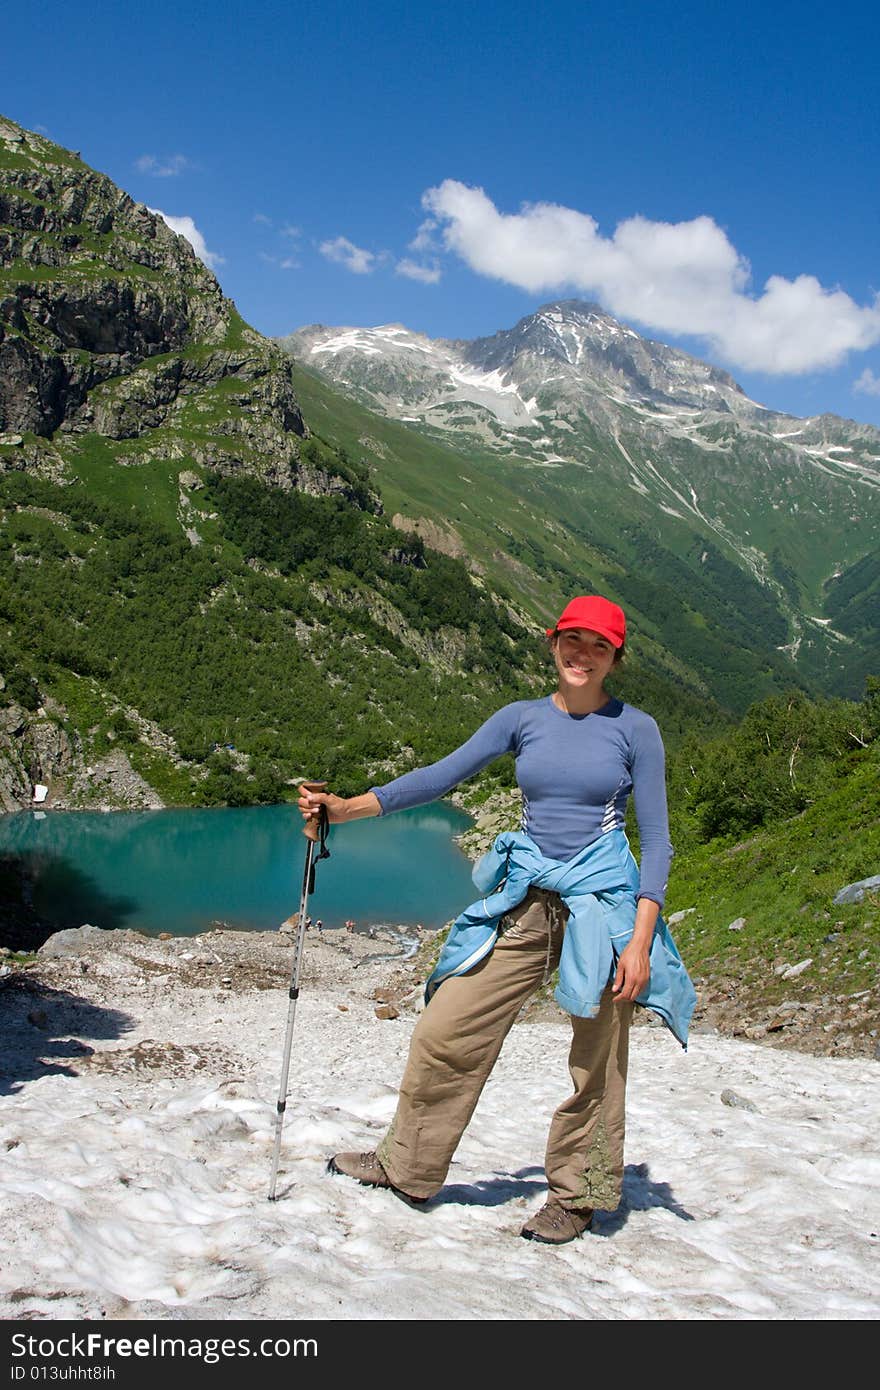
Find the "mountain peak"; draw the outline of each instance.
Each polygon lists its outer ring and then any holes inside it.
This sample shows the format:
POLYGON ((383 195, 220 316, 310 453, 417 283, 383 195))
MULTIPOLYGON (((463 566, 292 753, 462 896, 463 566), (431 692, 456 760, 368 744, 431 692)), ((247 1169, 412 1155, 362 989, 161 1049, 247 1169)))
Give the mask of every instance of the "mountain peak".
POLYGON ((745 404, 748 400, 735 380, 726 372, 670 346, 648 339, 613 317, 594 302, 572 299, 549 302, 519 321, 513 328, 463 345, 468 362, 488 370, 507 371, 523 353, 565 364, 579 375, 612 390, 614 396, 675 406, 731 408, 731 396, 745 404))
POLYGON ((623 325, 595 302, 575 299, 569 299, 550 302, 539 307, 530 318, 544 318, 552 322, 602 326, 607 325, 614 331, 635 337, 639 336, 635 331, 623 325))

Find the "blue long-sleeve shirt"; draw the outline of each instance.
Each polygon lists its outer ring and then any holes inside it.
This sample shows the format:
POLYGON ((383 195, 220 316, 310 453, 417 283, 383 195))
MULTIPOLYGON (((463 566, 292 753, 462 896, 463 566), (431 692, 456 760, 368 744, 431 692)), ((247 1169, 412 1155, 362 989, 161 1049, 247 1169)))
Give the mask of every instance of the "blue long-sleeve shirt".
POLYGON ((663 742, 653 717, 614 698, 590 715, 565 714, 549 697, 512 703, 491 716, 466 743, 438 762, 371 789, 385 814, 434 801, 508 751, 515 754, 517 780, 523 794, 522 829, 547 857, 567 863, 601 835, 624 828, 627 798, 633 792, 640 840, 641 860, 639 894, 663 905, 672 850, 669 838, 663 742))

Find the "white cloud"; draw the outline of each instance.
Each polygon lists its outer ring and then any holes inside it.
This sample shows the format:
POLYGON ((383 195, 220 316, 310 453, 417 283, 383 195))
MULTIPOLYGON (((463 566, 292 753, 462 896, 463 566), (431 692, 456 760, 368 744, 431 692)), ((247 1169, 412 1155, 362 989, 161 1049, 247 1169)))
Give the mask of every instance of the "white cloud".
POLYGON ((298 239, 301 235, 301 229, 297 226, 292 224, 286 223, 279 230, 281 236, 291 239, 298 239))
POLYGON ((318 250, 327 259, 340 264, 353 273, 358 274, 369 274, 374 270, 378 259, 374 253, 358 247, 345 237, 339 236, 334 239, 321 242, 318 250))
POLYGON ((875 396, 880 396, 880 377, 876 376, 870 368, 865 368, 857 380, 853 383, 852 390, 859 393, 875 396))
POLYGON ((436 263, 431 266, 423 265, 406 258, 398 262, 395 268, 397 274, 427 284, 435 284, 439 282, 442 273, 440 267, 436 263))
POLYGON ((294 256, 279 256, 260 251, 258 254, 260 260, 266 264, 277 267, 283 270, 292 270, 301 268, 301 264, 294 256))
POLYGON ((435 233, 438 227, 438 222, 432 218, 428 218, 421 223, 414 238, 408 245, 408 249, 415 252, 436 252, 441 248, 435 233))
POLYGON ((151 154, 144 154, 135 161, 137 169, 141 172, 156 177, 170 177, 178 175, 191 167, 191 162, 181 154, 176 154, 162 160, 151 154))
POLYGON ((272 226, 272 219, 261 212, 256 212, 253 216, 253 222, 264 225, 272 226))
MULTIPOLYGON (((611 312, 663 333, 704 338, 726 361, 741 368, 776 374, 795 374, 838 364, 853 350, 865 350, 880 340, 880 296, 868 307, 859 306, 842 290, 824 288, 814 276, 800 275, 793 280, 771 275, 759 296, 749 292, 750 266, 711 217, 703 216, 678 224, 654 222, 638 215, 619 223, 612 237, 603 237, 591 215, 548 203, 525 204, 518 214, 501 214, 483 190, 448 180, 424 193, 422 205, 440 227, 445 248, 459 256, 474 272, 535 292, 573 289, 596 298, 611 312)), ((415 240, 434 231, 423 223, 415 240)))
POLYGON ((172 231, 182 236, 189 242, 196 254, 203 262, 207 266, 212 269, 225 263, 223 257, 208 250, 203 235, 197 228, 192 218, 188 216, 172 216, 159 209, 150 207, 149 211, 161 217, 172 231))

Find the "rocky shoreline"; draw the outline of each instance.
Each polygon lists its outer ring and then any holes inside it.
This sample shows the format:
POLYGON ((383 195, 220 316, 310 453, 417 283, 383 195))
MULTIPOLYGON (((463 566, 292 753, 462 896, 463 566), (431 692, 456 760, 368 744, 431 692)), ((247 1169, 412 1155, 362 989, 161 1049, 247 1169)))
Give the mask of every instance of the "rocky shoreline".
MULTIPOLYGON (((71 730, 68 712, 49 696, 36 710, 30 711, 13 702, 0 709, 0 814, 34 810, 92 810, 99 811, 161 809, 166 805, 159 793, 133 766, 125 750, 120 746, 98 753, 88 753, 80 736, 71 730), (41 783, 47 791, 42 802, 35 801, 35 787, 41 783)), ((145 747, 166 757, 173 765, 182 765, 171 740, 150 721, 144 720, 134 709, 116 704, 115 708, 135 724, 145 747)), ((0 692, 6 684, 0 674, 0 692)))
MULTIPOLYGON (((284 989, 290 983, 294 932, 246 932, 216 928, 193 937, 149 936, 130 930, 105 931, 89 926, 56 933, 29 956, 0 946, 0 990, 9 1027, 29 1035, 35 1048, 48 1037, 53 1049, 71 1043, 74 1058, 89 1058, 94 1052, 85 1034, 77 1034, 76 1023, 81 1014, 112 1004, 146 1016, 158 993, 177 996, 184 1011, 190 991, 209 992, 219 1003, 229 996, 284 989)), ((743 1038, 774 1048, 792 1049, 823 1056, 880 1058, 876 1031, 880 1024, 880 1001, 876 991, 803 996, 803 987, 781 1001, 770 1002, 758 992, 749 992, 740 980, 712 977, 697 980, 698 1001, 691 1037, 707 1034, 743 1038)), ((414 931, 421 943, 415 957, 408 954, 399 937, 381 931, 376 938, 336 930, 306 934, 301 975, 303 990, 311 986, 338 992, 337 1009, 346 1013, 352 998, 370 1000, 377 1019, 413 1018, 422 1008, 423 987, 442 933, 414 931)), ((527 1024, 565 1018, 547 986, 521 1011, 520 1022, 527 1024)), ((156 1042, 158 1053, 131 1058, 131 1066, 147 1067, 175 1053, 175 1041, 156 1042)), ((636 1011, 636 1028, 663 1029, 660 1019, 644 1010, 636 1011)))

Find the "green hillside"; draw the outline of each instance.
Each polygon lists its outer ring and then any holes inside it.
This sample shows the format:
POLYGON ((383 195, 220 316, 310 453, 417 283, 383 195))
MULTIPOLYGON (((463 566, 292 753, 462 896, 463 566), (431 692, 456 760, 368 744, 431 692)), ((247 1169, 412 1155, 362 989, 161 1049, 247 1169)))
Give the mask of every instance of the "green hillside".
MULTIPOLYGON (((398 428, 399 468, 380 476, 363 464, 364 413, 350 421, 348 402, 314 392, 304 420, 287 355, 247 326, 185 240, 73 154, 7 121, 0 121, 0 746, 0 806, 28 805, 36 781, 50 786, 50 805, 132 805, 237 803, 278 799, 301 775, 323 776, 349 791, 449 751, 503 701, 544 691, 549 667, 539 634, 570 592, 601 580, 601 568, 565 556, 565 532, 529 522, 529 564, 517 559, 513 523, 524 504, 499 484, 491 525, 492 486, 468 529, 486 564, 466 564, 444 537, 388 518, 445 511, 468 516, 448 454, 398 428)), ((620 693, 653 709, 673 740, 686 728, 716 729, 725 716, 687 669, 646 635, 617 683, 620 693)))
POLYGON ((291 778, 320 775, 353 792, 390 768, 439 756, 467 736, 504 696, 516 698, 538 672, 537 656, 502 610, 474 589, 463 566, 401 537, 383 519, 359 512, 340 499, 269 493, 256 479, 210 476, 194 495, 205 543, 193 547, 158 504, 168 468, 156 462, 149 471, 151 507, 133 505, 126 485, 114 496, 114 473, 104 468, 102 487, 56 483, 14 472, 0 476, 0 669, 6 676, 5 697, 35 711, 39 702, 88 761, 122 746, 134 766, 168 801, 200 803, 277 800, 291 778), (174 744, 174 758, 141 733, 129 710, 154 723, 174 744))
POLYGON ((524 613, 540 624, 553 620, 562 594, 594 589, 620 601, 631 619, 633 658, 665 679, 736 714, 774 690, 810 687, 781 649, 789 639, 789 622, 776 594, 736 563, 718 540, 635 499, 626 519, 614 483, 597 471, 585 489, 582 470, 535 468, 534 462, 471 447, 466 456, 450 444, 373 413, 298 364, 293 368, 297 393, 312 427, 351 457, 364 460, 389 509, 423 535, 464 555, 492 584, 509 590, 524 613))

